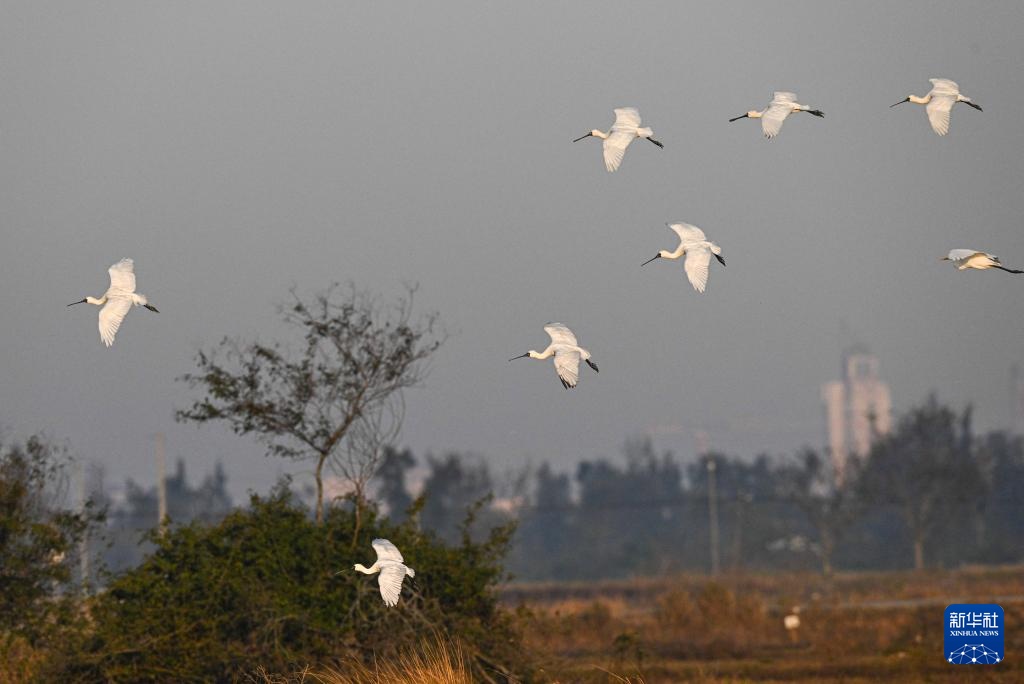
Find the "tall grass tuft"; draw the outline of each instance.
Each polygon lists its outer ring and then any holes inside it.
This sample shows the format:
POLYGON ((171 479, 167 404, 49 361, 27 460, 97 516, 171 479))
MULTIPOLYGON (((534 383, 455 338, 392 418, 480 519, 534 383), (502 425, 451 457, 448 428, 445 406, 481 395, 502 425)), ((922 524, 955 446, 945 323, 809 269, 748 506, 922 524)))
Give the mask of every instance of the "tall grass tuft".
POLYGON ((290 676, 282 677, 259 672, 254 679, 261 684, 463 684, 474 684, 474 679, 462 648, 458 643, 438 638, 421 643, 418 648, 402 649, 393 657, 376 659, 370 664, 354 658, 346 658, 333 667, 307 669, 290 676))

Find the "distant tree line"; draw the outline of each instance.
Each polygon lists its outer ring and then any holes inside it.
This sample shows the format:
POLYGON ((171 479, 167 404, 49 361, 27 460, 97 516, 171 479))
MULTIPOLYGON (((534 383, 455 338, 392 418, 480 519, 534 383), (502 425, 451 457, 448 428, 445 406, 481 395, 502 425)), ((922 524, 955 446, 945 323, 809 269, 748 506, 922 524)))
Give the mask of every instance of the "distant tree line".
MULTIPOLYGON (((842 481, 836 481, 828 454, 809 448, 789 457, 758 456, 752 460, 715 452, 684 464, 669 452, 657 454, 649 440, 627 441, 620 461, 601 458, 580 462, 572 475, 556 471, 546 462, 528 472, 490 504, 482 520, 491 525, 513 518, 519 522, 507 567, 517 577, 525 579, 587 579, 683 571, 705 572, 712 567, 710 466, 713 462, 719 539, 718 552, 721 571, 756 570, 881 569, 1024 561, 1024 504, 1017 494, 1024 490, 1024 444, 1020 436, 998 431, 976 436, 971 429, 971 410, 957 412, 931 397, 902 416, 891 433, 877 439, 869 455, 848 460, 842 481)), ((495 493, 497 483, 483 460, 452 453, 441 458, 426 456, 420 524, 444 538, 452 538, 468 504, 495 493)), ((409 473, 421 462, 409 451, 387 450, 376 478, 377 495, 389 514, 400 519, 413 498, 408 486, 409 473)))

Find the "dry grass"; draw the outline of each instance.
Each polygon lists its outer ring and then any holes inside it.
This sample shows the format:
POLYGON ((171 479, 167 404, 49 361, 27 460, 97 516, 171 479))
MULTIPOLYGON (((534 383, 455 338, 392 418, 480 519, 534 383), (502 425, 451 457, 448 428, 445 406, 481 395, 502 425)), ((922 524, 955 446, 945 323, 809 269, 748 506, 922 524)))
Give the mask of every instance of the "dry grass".
POLYGON ((371 665, 353 658, 343 660, 333 667, 308 668, 288 676, 273 675, 262 671, 257 673, 253 680, 265 684, 474 684, 474 680, 461 647, 455 643, 438 638, 422 643, 418 648, 401 651, 395 658, 375 660, 371 665))
POLYGON ((46 651, 33 648, 25 640, 13 636, 0 634, 0 683, 13 682, 26 682, 36 680, 50 656, 46 651))
MULTIPOLYGON (((560 597, 557 585, 515 589, 521 602, 528 650, 542 660, 546 681, 603 683, 620 681, 775 682, 960 681, 966 673, 942 659, 943 607, 950 602, 996 602, 1004 606, 1008 626, 1006 650, 1010 655, 1024 650, 1024 631, 1011 627, 1024 623, 1024 570, 1017 568, 974 568, 923 573, 850 573, 825 582, 819 577, 796 575, 756 575, 727 577, 717 582, 695 576, 606 583, 593 587, 569 585, 560 597), (794 604, 802 606, 801 627, 793 640, 781 620, 794 604), (621 672, 631 680, 608 673, 621 672), (522 600, 531 592, 535 600, 522 600)), ((1010 657, 1003 664, 969 673, 977 681, 1024 681, 1024 665, 1010 657)))

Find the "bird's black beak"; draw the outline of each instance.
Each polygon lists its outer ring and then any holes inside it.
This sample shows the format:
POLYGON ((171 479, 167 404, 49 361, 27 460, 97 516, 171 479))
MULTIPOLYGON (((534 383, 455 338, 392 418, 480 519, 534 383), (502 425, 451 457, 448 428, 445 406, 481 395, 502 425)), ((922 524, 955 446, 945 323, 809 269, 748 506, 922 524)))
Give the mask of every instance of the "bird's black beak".
POLYGON ((664 148, 664 144, 659 141, 652 138, 647 138, 650 142, 654 144, 660 148, 664 148))
POLYGON ((977 109, 979 111, 983 111, 982 107, 972 102, 965 102, 965 104, 967 104, 973 108, 977 109))
POLYGON ((528 352, 521 355, 509 359, 509 361, 514 360, 521 358, 523 358, 529 356, 529 352, 528 352))
POLYGON ((748 113, 740 116, 729 119, 729 122, 734 122, 740 119, 748 117, 748 113))
POLYGON ((890 108, 894 107, 900 104, 907 102, 909 102, 909 97, 908 97, 892 105, 890 105, 890 108))
POLYGON ((641 264, 641 266, 644 266, 653 261, 661 256, 660 254, 655 255, 655 256, 641 264))
POLYGON ((66 306, 70 307, 70 306, 82 303, 86 303, 87 300, 86 299, 82 299, 82 300, 74 302, 66 306))
POLYGON ((161 313, 155 307, 149 304, 145 304, 144 307, 151 311, 158 313, 161 313))
POLYGON ((583 136, 580 136, 580 137, 573 140, 573 142, 577 142, 593 135, 592 133, 588 133, 583 136))

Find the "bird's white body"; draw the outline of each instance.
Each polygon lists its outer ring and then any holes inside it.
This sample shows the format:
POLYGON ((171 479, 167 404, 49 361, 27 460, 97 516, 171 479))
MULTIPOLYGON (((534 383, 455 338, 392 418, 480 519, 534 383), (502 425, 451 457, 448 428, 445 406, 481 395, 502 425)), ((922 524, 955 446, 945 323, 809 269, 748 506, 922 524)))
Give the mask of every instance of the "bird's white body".
POLYGON ((933 85, 932 89, 925 97, 910 95, 896 105, 906 102, 925 105, 931 127, 936 134, 943 136, 948 134, 951 110, 956 103, 963 102, 980 111, 983 109, 968 97, 960 94, 958 84, 952 80, 940 78, 931 78, 930 81, 933 85))
POLYGON ((584 361, 597 372, 599 368, 591 360, 591 355, 588 350, 579 346, 574 333, 564 324, 552 322, 545 325, 544 330, 550 335, 551 343, 541 352, 531 350, 517 358, 527 357, 540 360, 548 359, 552 357, 557 374, 564 388, 568 389, 576 387, 578 381, 580 360, 584 361))
POLYGON ((354 566, 354 570, 367 574, 379 573, 378 582, 382 598, 387 606, 394 607, 398 603, 404 578, 416 576, 414 570, 404 565, 404 559, 395 545, 387 539, 373 539, 371 543, 377 554, 377 561, 368 568, 359 563, 354 566))
POLYGON ((666 225, 679 235, 680 243, 674 251, 660 250, 657 256, 645 263, 649 263, 658 257, 673 260, 685 256, 684 269, 691 284, 697 292, 701 293, 705 291, 708 282, 710 262, 713 254, 720 263, 725 264, 724 260, 721 256, 722 249, 716 244, 708 240, 701 229, 693 225, 685 223, 675 223, 666 225))
POLYGON ((985 270, 994 268, 1006 271, 1012 273, 1021 273, 1022 271, 1011 269, 1003 266, 999 258, 995 255, 971 249, 953 249, 941 260, 947 260, 952 262, 958 270, 974 269, 981 270, 985 270))
POLYGON ((101 306, 98 321, 98 326, 101 339, 107 347, 112 346, 117 332, 128 311, 134 306, 143 306, 153 311, 158 312, 148 301, 147 297, 135 292, 136 284, 133 259, 125 258, 109 267, 110 285, 107 291, 99 298, 89 296, 74 304, 85 303, 101 306))
POLYGON ((636 138, 646 138, 659 147, 664 147, 661 143, 653 139, 653 130, 648 127, 640 127, 641 119, 638 110, 632 107, 614 109, 616 118, 611 130, 607 133, 596 129, 573 141, 575 142, 591 136, 603 139, 603 156, 607 172, 613 172, 619 168, 623 159, 625 151, 636 138))
POLYGON ((824 117, 823 112, 798 103, 796 94, 788 91, 775 91, 773 95, 773 99, 765 109, 760 111, 752 110, 743 115, 730 119, 730 122, 743 118, 748 118, 760 119, 764 136, 770 139, 778 135, 784 122, 789 115, 795 112, 806 112, 819 117, 824 117))

